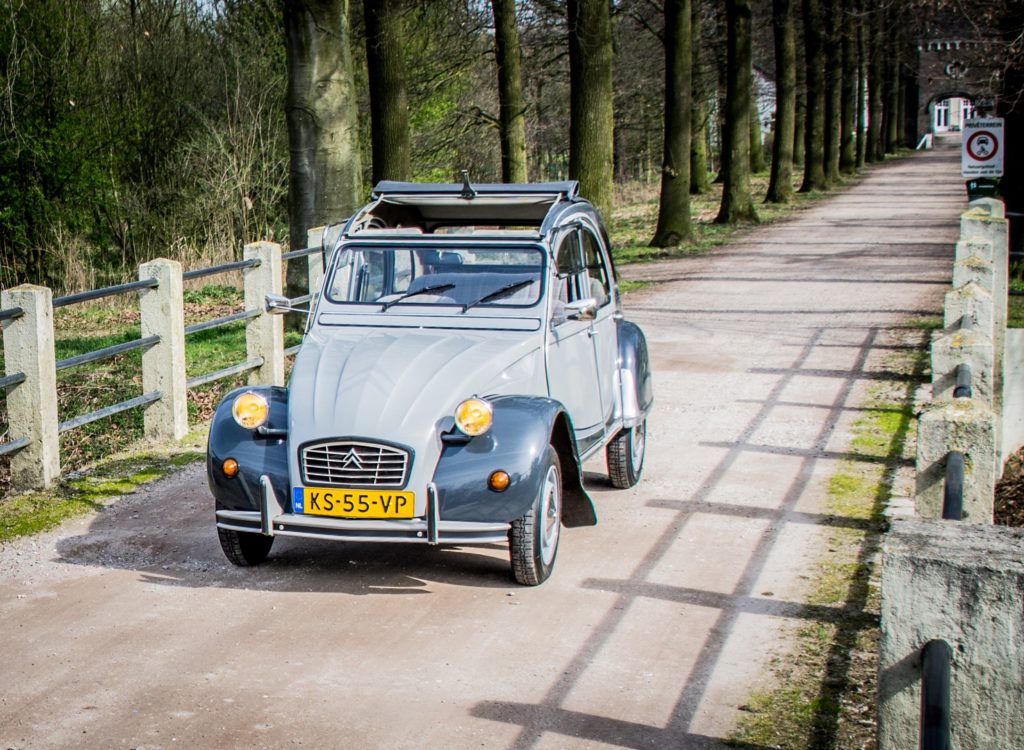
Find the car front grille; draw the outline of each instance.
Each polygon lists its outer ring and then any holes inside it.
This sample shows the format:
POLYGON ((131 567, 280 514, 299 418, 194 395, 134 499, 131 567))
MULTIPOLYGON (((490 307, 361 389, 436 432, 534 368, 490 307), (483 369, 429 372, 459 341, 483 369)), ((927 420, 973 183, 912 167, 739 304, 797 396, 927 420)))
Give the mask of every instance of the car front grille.
POLYGON ((349 441, 322 443, 306 446, 302 450, 300 456, 305 484, 310 485, 323 485, 347 487, 402 487, 406 484, 409 464, 409 451, 387 445, 349 441))

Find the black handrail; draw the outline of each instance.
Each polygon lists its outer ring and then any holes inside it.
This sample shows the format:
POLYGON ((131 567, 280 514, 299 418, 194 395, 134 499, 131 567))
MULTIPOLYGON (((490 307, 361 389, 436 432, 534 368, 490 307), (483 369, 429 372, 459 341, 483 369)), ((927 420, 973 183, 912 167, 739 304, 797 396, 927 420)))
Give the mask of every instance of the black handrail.
POLYGON ((952 649, 944 640, 934 639, 925 644, 922 651, 921 720, 920 735, 920 750, 949 750, 951 746, 950 729, 950 669, 952 657, 952 649))
POLYGON ((0 310, 0 321, 16 319, 22 317, 24 314, 24 310, 19 307, 0 310))
POLYGON ((126 342, 61 360, 56 362, 56 370, 58 371, 112 357, 130 351, 152 347, 160 342, 160 337, 156 335, 126 342))
POLYGON ((252 258, 246 260, 231 262, 214 266, 187 271, 182 274, 183 280, 194 279, 242 269, 259 267, 262 261, 258 258, 252 258))
POLYGON ((159 282, 151 278, 107 287, 58 297, 53 299, 52 304, 53 308, 57 308, 114 295, 127 293, 133 291, 157 287, 159 282))
POLYGON ((262 314, 260 310, 244 311, 186 326, 184 330, 185 335, 189 335, 195 333, 223 326, 257 317, 262 314))
POLYGON ((311 247, 282 253, 282 260, 289 260, 312 255, 322 251, 322 247, 318 246, 311 247))
POLYGON ((953 393, 953 398, 972 398, 972 370, 970 365, 966 363, 960 363, 956 369, 956 384, 953 393))
POLYGON ((962 520, 963 512, 963 494, 965 467, 965 457, 963 453, 958 451, 950 451, 946 456, 945 478, 943 498, 942 518, 946 520, 962 520))

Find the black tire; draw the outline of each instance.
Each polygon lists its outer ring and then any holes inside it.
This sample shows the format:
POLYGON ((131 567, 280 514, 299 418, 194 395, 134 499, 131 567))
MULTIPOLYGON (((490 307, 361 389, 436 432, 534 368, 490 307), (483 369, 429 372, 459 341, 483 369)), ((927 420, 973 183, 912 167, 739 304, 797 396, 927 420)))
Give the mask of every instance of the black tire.
POLYGON ((639 481, 643 466, 646 444, 646 420, 633 427, 625 429, 619 432, 606 447, 606 459, 609 477, 613 486, 619 489, 626 489, 634 486, 639 481))
POLYGON ((549 578, 554 567, 560 535, 563 491, 560 464, 557 452, 550 445, 542 468, 543 478, 540 490, 531 508, 523 517, 512 522, 509 537, 511 567, 514 579, 521 585, 534 586, 541 584, 549 578))
POLYGON ((256 533, 241 532, 218 527, 217 532, 223 552, 230 562, 237 566, 246 567, 258 565, 265 561, 268 556, 274 541, 274 537, 256 533))

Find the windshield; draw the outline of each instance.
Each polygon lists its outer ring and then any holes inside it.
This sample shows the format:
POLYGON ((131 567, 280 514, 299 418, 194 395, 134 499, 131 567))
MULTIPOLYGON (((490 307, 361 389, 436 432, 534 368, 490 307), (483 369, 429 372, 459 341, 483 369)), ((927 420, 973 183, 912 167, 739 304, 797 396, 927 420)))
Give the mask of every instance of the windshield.
POLYGON ((532 306, 540 299, 544 254, 537 247, 453 247, 350 244, 336 256, 327 287, 327 296, 332 302, 378 304, 383 312, 405 305, 457 305, 464 312, 475 307, 490 306, 532 306))

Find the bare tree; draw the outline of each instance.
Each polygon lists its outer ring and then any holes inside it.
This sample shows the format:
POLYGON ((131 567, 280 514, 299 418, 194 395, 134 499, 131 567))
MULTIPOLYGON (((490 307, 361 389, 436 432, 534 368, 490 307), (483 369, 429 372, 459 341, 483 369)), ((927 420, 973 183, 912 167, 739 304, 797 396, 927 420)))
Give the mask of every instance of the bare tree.
POLYGON ((521 66, 521 53, 516 15, 515 0, 491 0, 494 18, 496 55, 498 74, 499 108, 499 127, 501 147, 502 180, 506 182, 525 182, 527 178, 527 157, 525 127, 525 106, 522 87, 521 66))
POLYGON ((822 36, 822 25, 818 0, 802 0, 804 33, 806 84, 806 114, 804 160, 804 178, 800 191, 805 192, 827 188, 827 182, 824 167, 825 86, 824 77, 824 54, 822 36))
POLYGON ((663 41, 665 50, 665 101, 663 157, 658 221, 651 247, 673 247, 690 238, 692 232, 689 199, 690 187, 692 66, 691 37, 691 15, 690 0, 665 0, 663 41))
POLYGON ((605 0, 568 0, 570 84, 570 119, 569 176, 580 181, 581 193, 592 202, 606 218, 610 216, 613 202, 613 108, 612 69, 613 49, 609 3, 605 0))
POLYGON ((791 0, 773 0, 773 23, 775 54, 776 90, 775 130, 773 144, 773 153, 769 186, 766 196, 766 202, 787 203, 793 200, 794 194, 792 182, 793 172, 793 149, 795 130, 796 104, 796 45, 794 23, 791 0))
POLYGON ((363 4, 366 29, 365 43, 371 118, 372 178, 374 183, 385 179, 406 180, 410 178, 410 147, 409 112, 403 44, 402 23, 402 0, 364 0, 363 4))
MULTIPOLYGON (((311 228, 345 218, 353 211, 361 197, 361 174, 358 145, 357 122, 348 19, 348 0, 286 0, 284 7, 288 77, 286 101, 290 153, 289 186, 290 238, 293 248, 306 247, 306 232, 311 228)), ((291 296, 303 293, 307 280, 303 264, 291 263, 288 267, 288 289, 291 296)))
POLYGON ((734 223, 758 220, 751 196, 750 180, 749 129, 748 120, 751 111, 752 79, 752 17, 751 0, 726 0, 727 39, 727 86, 722 153, 724 180, 722 200, 716 223, 734 223))

